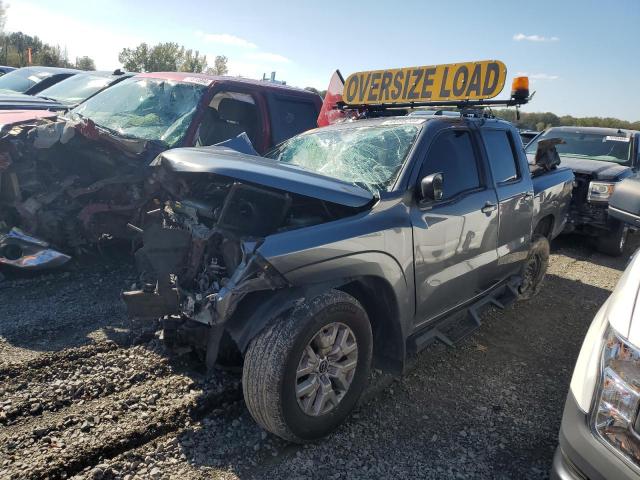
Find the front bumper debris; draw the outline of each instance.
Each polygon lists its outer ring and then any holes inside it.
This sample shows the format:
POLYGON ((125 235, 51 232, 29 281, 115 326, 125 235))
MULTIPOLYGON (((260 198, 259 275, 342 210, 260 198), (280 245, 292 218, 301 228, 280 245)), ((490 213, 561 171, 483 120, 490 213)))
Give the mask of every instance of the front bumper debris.
POLYGON ((59 267, 63 265, 69 261, 71 257, 65 254, 52 249, 48 243, 35 237, 29 235, 19 229, 14 227, 7 234, 0 234, 0 265, 5 265, 19 269, 30 270, 35 270, 59 267))

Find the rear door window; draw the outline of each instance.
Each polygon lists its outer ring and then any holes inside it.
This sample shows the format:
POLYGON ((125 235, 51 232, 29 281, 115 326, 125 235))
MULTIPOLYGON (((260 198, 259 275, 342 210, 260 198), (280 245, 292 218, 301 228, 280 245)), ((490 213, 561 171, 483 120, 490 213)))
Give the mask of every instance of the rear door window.
POLYGON ((285 95, 270 93, 265 96, 267 96, 271 123, 272 143, 276 145, 298 134, 310 129, 317 127, 317 118, 320 111, 314 102, 289 95, 285 95))
POLYGON ((504 130, 484 130, 482 133, 494 179, 497 184, 507 183, 519 179, 520 177, 516 152, 514 142, 509 132, 504 130))
POLYGON ((466 130, 449 130, 438 135, 429 149, 426 160, 423 164, 420 174, 420 179, 434 173, 443 173, 443 200, 450 199, 466 191, 473 190, 481 186, 476 153, 472 141, 470 132, 466 130))

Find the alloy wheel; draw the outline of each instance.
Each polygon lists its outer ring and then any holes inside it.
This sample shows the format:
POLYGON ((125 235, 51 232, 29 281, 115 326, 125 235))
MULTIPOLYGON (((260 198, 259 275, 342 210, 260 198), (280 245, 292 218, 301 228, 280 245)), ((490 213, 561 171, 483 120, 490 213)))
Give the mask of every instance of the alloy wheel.
POLYGON ((334 409, 346 395, 353 380, 356 370, 358 355, 358 347, 354 333, 346 324, 335 322, 324 326, 320 331, 315 334, 304 350, 296 372, 296 395, 298 404, 304 413, 311 416, 323 415, 334 409))

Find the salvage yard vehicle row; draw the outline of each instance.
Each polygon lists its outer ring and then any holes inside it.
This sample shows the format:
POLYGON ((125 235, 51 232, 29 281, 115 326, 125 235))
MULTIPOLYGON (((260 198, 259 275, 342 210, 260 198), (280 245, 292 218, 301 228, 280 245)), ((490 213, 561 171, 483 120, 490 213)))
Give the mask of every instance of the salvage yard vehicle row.
POLYGON ((139 224, 141 214, 155 206, 155 180, 150 177, 149 163, 162 151, 174 147, 213 145, 246 132, 252 144, 249 151, 263 153, 284 140, 315 125, 321 101, 317 94, 291 87, 238 78, 169 72, 140 74, 122 81, 86 101, 66 115, 53 121, 36 119, 47 114, 40 111, 19 115, 12 114, 0 132, 0 228, 7 230, 15 226, 35 237, 36 241, 24 241, 25 236, 18 232, 13 237, 0 239, 0 253, 11 243, 9 256, 0 255, 0 262, 15 268, 33 269, 49 267, 52 259, 59 263, 60 256, 49 255, 52 247, 71 255, 108 238, 131 239, 137 234, 126 227, 128 223, 139 224), (52 243, 53 247, 43 246, 42 241, 52 243))

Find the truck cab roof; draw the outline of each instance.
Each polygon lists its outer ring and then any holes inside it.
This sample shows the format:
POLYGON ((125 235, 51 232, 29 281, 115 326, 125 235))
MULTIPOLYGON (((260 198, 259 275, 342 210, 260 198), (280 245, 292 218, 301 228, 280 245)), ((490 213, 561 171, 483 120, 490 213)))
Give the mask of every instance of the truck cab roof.
POLYGON ((149 72, 147 73, 139 73, 136 77, 142 77, 176 81, 181 82, 196 83, 210 87, 217 83, 221 83, 241 85, 249 87, 253 89, 257 88, 277 92, 291 94, 299 94, 317 97, 315 93, 299 88, 276 83, 239 77, 211 75, 200 73, 178 72, 149 72))
MULTIPOLYGON (((335 129, 352 128, 362 126, 393 125, 394 124, 400 125, 404 124, 419 125, 425 125, 429 123, 467 124, 470 123, 486 125, 504 125, 511 128, 512 124, 504 120, 495 118, 465 115, 464 114, 452 115, 448 114, 444 115, 433 114, 429 115, 423 114, 411 114, 406 115, 374 117, 336 123, 320 128, 325 129, 335 129)), ((304 133, 310 133, 319 129, 315 129, 304 133)))

